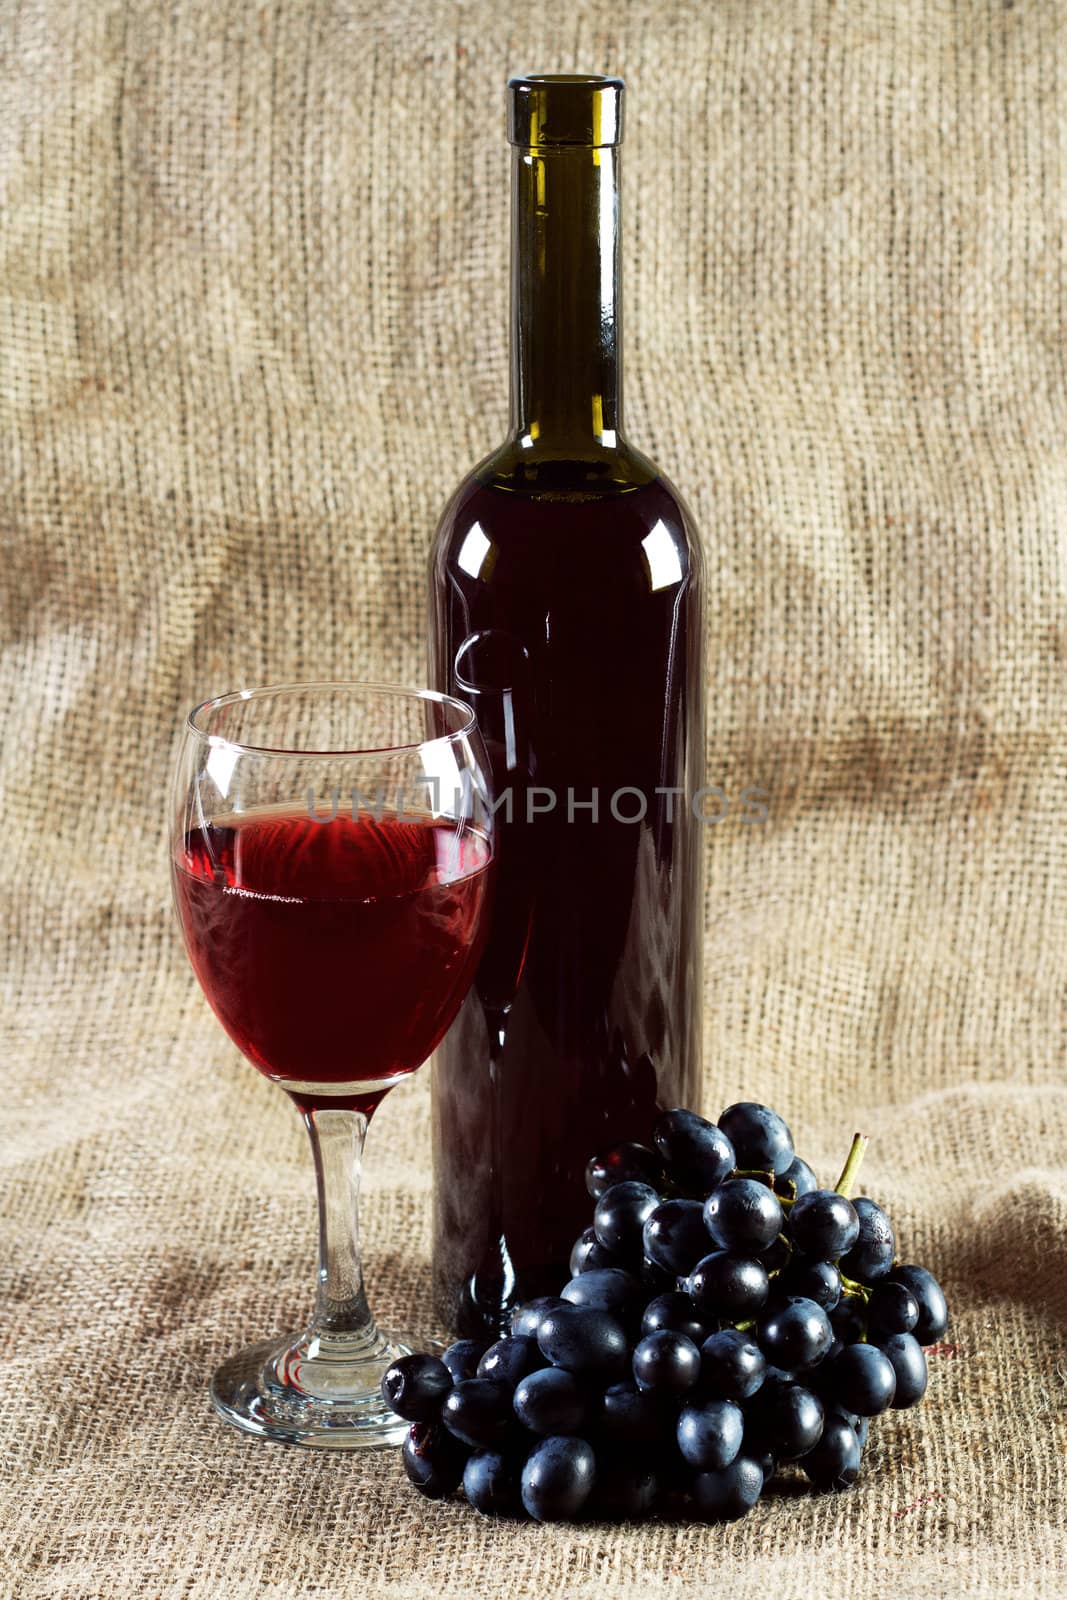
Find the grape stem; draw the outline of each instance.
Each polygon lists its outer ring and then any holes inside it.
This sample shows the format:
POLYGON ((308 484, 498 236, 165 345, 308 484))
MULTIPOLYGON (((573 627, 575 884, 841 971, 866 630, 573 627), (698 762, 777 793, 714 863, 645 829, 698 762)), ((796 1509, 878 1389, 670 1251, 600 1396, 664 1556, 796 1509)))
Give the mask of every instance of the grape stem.
POLYGON ((851 1195, 868 1145, 870 1141, 869 1136, 857 1132, 854 1136, 849 1153, 835 1188, 837 1193, 848 1199, 851 1195))

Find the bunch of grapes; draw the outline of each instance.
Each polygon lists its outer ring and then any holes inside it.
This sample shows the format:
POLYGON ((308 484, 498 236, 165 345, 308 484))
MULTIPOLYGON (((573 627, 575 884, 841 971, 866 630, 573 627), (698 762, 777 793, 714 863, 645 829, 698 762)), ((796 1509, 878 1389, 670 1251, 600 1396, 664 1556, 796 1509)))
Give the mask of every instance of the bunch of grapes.
POLYGON ((890 1219, 872 1199, 848 1199, 867 1140, 857 1135, 836 1190, 820 1189, 781 1117, 765 1106, 742 1102, 727 1108, 716 1125, 683 1108, 665 1112, 654 1125, 653 1148, 629 1142, 593 1158, 586 1171, 594 1218, 571 1251, 571 1279, 557 1296, 537 1298, 513 1312, 510 1335, 492 1344, 462 1339, 437 1356, 410 1354, 388 1368, 381 1387, 387 1404, 411 1425, 401 1453, 408 1478, 429 1498, 445 1498, 461 1485, 469 1503, 483 1513, 557 1520, 583 1516, 637 1519, 663 1509, 711 1520, 736 1519, 750 1510, 779 1469, 796 1463, 818 1489, 842 1490, 857 1479, 872 1417, 919 1403, 928 1383, 923 1348, 944 1336, 948 1314, 942 1288, 925 1268, 899 1263, 890 1219))

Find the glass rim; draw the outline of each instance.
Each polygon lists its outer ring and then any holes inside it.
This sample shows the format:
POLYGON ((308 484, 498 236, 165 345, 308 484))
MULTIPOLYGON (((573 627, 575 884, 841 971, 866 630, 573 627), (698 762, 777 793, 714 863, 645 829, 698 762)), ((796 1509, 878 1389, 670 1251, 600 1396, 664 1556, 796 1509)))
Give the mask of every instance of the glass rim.
POLYGON ((312 680, 287 682, 232 691, 200 701, 188 714, 185 725, 188 732, 205 743, 229 748, 244 754, 297 758, 374 756, 416 751, 431 745, 450 743, 468 736, 476 727, 476 714, 464 700, 434 690, 366 680, 312 680), (225 707, 268 696, 321 691, 356 691, 390 696, 395 699, 419 700, 457 709, 463 716, 462 725, 453 730, 423 739, 388 745, 350 746, 326 749, 255 744, 231 738, 203 727, 199 720, 203 715, 225 707))

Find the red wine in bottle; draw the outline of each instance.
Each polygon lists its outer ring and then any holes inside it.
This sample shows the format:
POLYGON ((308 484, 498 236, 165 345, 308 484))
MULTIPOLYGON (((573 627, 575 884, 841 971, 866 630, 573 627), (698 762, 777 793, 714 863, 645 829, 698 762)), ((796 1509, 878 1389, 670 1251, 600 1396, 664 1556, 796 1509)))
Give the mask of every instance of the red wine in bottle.
POLYGON ((433 1081, 435 1301, 442 1319, 463 1334, 497 1334, 515 1304, 564 1282, 570 1249, 591 1215, 583 1170, 592 1154, 622 1140, 647 1139, 658 1109, 698 1103, 701 1046, 702 840, 692 803, 703 782, 702 559, 692 519, 673 487, 621 431, 618 174, 624 85, 618 78, 532 76, 508 83, 513 182, 511 382, 512 424, 508 438, 462 482, 444 511, 432 548, 430 610, 432 671, 436 686, 472 703, 491 757, 499 828, 494 899, 487 944, 472 990, 437 1054, 433 1081))

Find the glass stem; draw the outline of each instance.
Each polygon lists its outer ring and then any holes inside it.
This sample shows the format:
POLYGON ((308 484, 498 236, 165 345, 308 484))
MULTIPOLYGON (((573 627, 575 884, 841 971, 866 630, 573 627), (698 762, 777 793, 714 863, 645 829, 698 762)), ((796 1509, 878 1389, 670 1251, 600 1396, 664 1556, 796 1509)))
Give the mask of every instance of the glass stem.
POLYGON ((319 1256, 317 1301, 310 1335, 321 1343, 373 1343, 377 1335, 364 1290, 360 1252, 358 1206, 363 1150, 369 1118, 360 1110, 318 1108, 304 1110, 303 1115, 312 1146, 317 1180, 319 1212, 319 1256))

